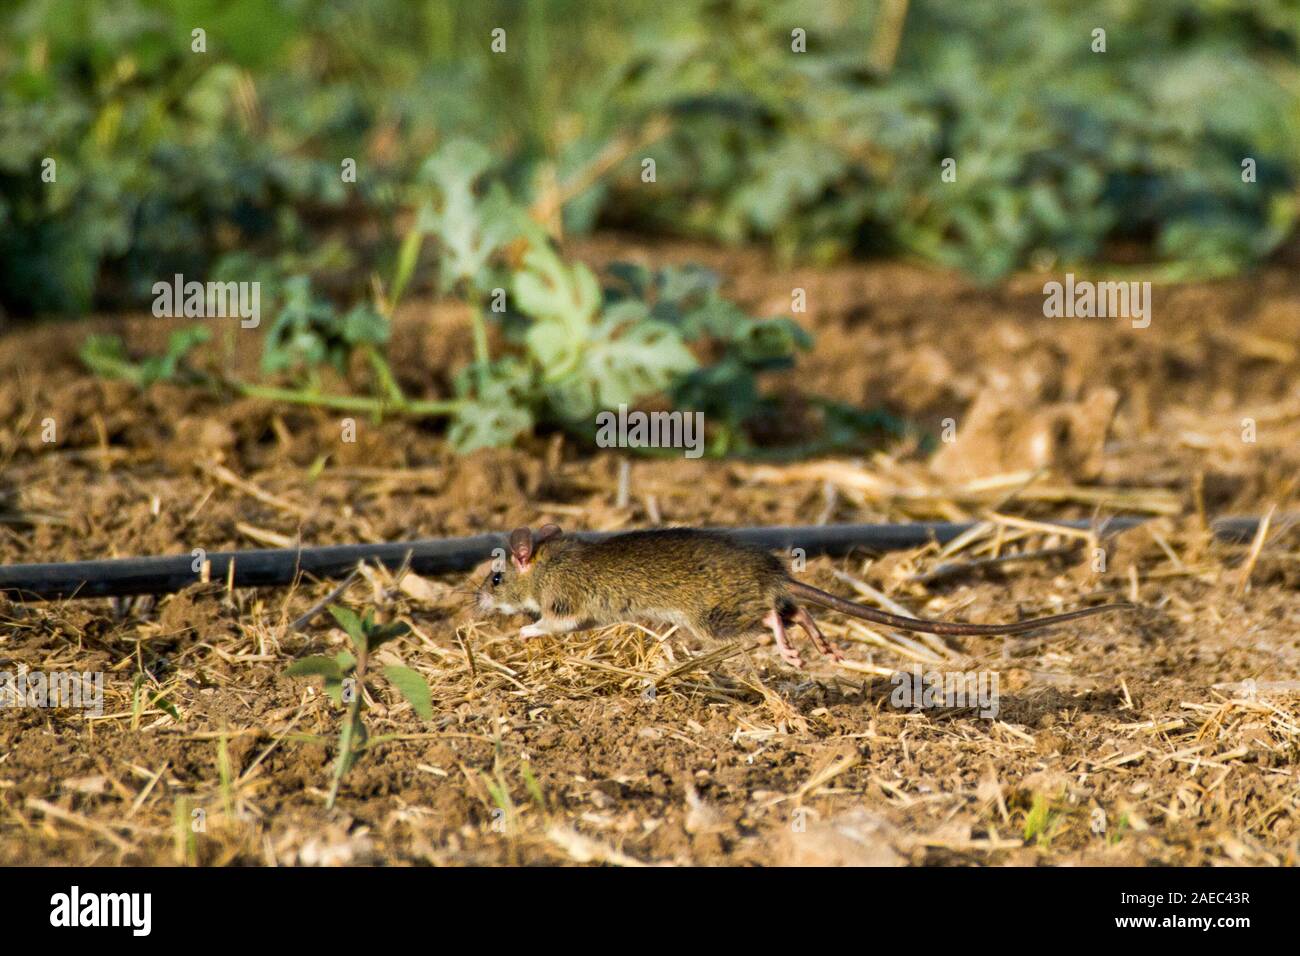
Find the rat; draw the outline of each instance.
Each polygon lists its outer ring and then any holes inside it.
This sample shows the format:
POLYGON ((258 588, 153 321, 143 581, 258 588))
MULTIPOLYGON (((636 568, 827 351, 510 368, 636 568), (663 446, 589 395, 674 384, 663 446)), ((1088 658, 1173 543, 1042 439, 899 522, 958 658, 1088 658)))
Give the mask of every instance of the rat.
POLYGON ((524 639, 569 633, 637 618, 664 625, 676 625, 702 638, 735 639, 770 629, 782 659, 797 669, 804 664, 788 633, 793 626, 801 627, 819 652, 840 662, 842 652, 824 637, 804 603, 817 604, 885 626, 942 635, 1011 635, 1107 612, 1132 608, 1131 604, 1115 603, 1006 624, 979 624, 911 618, 882 611, 826 592, 794 579, 780 558, 763 548, 740 543, 719 532, 685 528, 632 531, 592 542, 566 537, 557 525, 547 524, 535 536, 529 527, 517 528, 511 533, 509 562, 497 561, 476 593, 479 609, 504 615, 527 613, 536 619, 518 632, 524 639))

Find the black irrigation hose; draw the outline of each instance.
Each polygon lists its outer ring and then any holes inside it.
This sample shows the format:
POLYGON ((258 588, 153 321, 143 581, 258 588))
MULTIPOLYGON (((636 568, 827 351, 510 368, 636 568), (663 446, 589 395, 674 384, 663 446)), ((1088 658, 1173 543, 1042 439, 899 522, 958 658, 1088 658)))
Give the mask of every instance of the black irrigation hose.
MULTIPOLYGON (((407 563, 416 574, 435 575, 470 570, 506 545, 506 534, 498 533, 450 539, 289 549, 265 549, 189 555, 145 557, 61 563, 0 566, 0 595, 14 600, 49 600, 173 593, 200 580, 195 564, 206 557, 210 580, 244 588, 286 586, 303 576, 325 579, 342 578, 353 572, 360 562, 377 563, 394 570, 407 563)), ((977 523, 918 522, 909 524, 807 526, 724 529, 736 539, 774 550, 803 549, 806 555, 842 555, 856 549, 871 551, 908 550, 933 541, 944 544, 974 527, 977 523)), ((1238 542, 1252 540, 1259 523, 1259 518, 1221 518, 1212 524, 1218 539, 1238 542)), ((1097 528, 1107 535, 1134 527, 1147 519, 1117 516, 1097 528)), ((612 533, 577 532, 573 535, 589 541, 608 537, 612 533)), ((1066 528, 1085 529, 1093 525, 1086 521, 1053 522, 1066 528)))

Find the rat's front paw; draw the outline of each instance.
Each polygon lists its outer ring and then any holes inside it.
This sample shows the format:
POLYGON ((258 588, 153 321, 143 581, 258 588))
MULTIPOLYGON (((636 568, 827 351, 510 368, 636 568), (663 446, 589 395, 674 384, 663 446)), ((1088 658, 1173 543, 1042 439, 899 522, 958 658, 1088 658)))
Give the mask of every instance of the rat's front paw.
POLYGON ((531 624, 521 628, 518 635, 525 640, 546 635, 547 631, 538 624, 531 624))

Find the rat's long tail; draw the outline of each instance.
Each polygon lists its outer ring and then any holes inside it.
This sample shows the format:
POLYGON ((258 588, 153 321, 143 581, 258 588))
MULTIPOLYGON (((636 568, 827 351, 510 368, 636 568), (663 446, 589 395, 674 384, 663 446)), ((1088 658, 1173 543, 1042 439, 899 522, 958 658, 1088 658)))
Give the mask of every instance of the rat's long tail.
POLYGON ((1056 615, 1004 624, 983 624, 936 621, 906 617, 879 610, 832 594, 798 581, 790 581, 789 588, 791 594, 858 618, 909 631, 958 636, 1003 635, 1017 634, 1102 613, 1133 608, 1131 603, 1115 603, 1091 607, 1056 615))

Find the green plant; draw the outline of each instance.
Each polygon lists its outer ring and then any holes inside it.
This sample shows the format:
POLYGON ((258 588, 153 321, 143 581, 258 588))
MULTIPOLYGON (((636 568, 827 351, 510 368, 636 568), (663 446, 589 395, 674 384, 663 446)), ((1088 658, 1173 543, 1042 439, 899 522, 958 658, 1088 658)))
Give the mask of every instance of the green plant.
POLYGON ((243 394, 252 397, 372 414, 377 418, 386 413, 421 417, 447 415, 459 407, 457 402, 424 401, 408 399, 393 374, 384 352, 390 335, 389 317, 364 302, 341 314, 332 303, 314 296, 308 276, 295 276, 284 283, 284 301, 278 316, 264 339, 261 367, 266 374, 288 374, 296 384, 292 387, 256 384, 228 378, 227 383, 243 394), (324 390, 320 373, 327 368, 345 377, 354 354, 364 355, 374 377, 370 395, 340 394, 324 390))
MULTIPOLYGON (((711 431, 710 453, 753 452, 748 427, 775 407, 759 388, 760 375, 792 366, 796 352, 810 348, 812 338, 790 318, 754 318, 720 293, 718 277, 694 266, 657 269, 614 263, 605 286, 586 264, 566 262, 543 231, 489 174, 488 152, 468 141, 452 140, 426 163, 423 205, 401 246, 387 295, 378 294, 378 305, 359 304, 344 312, 315 293, 305 274, 274 283, 281 305, 263 340, 262 373, 288 382, 246 382, 226 375, 223 383, 243 395, 354 412, 448 418, 448 439, 458 451, 510 444, 539 424, 560 427, 592 442, 597 411, 666 399, 679 410, 703 413, 711 431), (435 400, 407 398, 386 360, 391 314, 418 269, 425 238, 431 238, 438 256, 440 287, 469 305, 476 358, 454 376, 454 398, 435 400), (372 379, 364 392, 338 391, 326 379, 347 381, 358 354, 369 364, 372 379), (492 357, 487 326, 489 316, 499 320, 508 352, 492 357)), ((95 371, 145 382, 151 377, 179 375, 181 359, 199 342, 177 339, 168 355, 130 365, 121 345, 92 340, 82 356, 95 371)), ((851 444, 865 433, 854 415, 830 409, 820 441, 823 448, 851 444)))
POLYGON ((593 274, 583 263, 566 266, 550 248, 543 246, 531 248, 514 280, 515 302, 520 311, 531 319, 524 337, 530 356, 538 368, 550 410, 562 420, 589 419, 599 408, 612 408, 666 391, 678 376, 694 370, 698 364, 677 328, 652 314, 651 303, 640 297, 606 298, 593 274))
MULTIPOLYGON (((469 134, 491 148, 493 170, 516 196, 538 199, 548 181, 576 186, 560 205, 569 232, 605 223, 733 241, 761 240, 792 256, 906 251, 990 278, 1027 264, 1103 257, 1117 239, 1161 261, 1170 275, 1223 273, 1259 261, 1295 230, 1298 214, 1300 26, 1292 0, 1185 0, 1172 4, 1071 5, 1012 0, 994 5, 932 0, 838 0, 828 3, 745 0, 565 0, 416 4, 401 0, 197 3, 193 0, 21 0, 0 10, 0 301, 9 314, 139 306, 153 281, 177 271, 204 277, 234 268, 242 281, 258 266, 337 277, 385 267, 390 254, 410 265, 422 238, 387 228, 436 173, 425 160, 435 148, 469 134), (669 134, 602 160, 611 144, 635 139, 650 117, 666 117, 669 134), (495 55, 483 40, 497 26, 509 33, 509 56, 495 55), (208 24, 209 49, 193 53, 190 32, 197 17, 208 24), (657 183, 640 179, 643 159, 657 160, 657 183), (1106 28, 1108 49, 1094 52, 1092 30, 1106 28), (355 182, 340 176, 344 157, 357 163, 355 182), (955 181, 941 179, 940 163, 957 162, 955 181), (806 51, 791 49, 794 29, 805 30, 806 51), (1246 157, 1257 165, 1254 183, 1240 176, 1246 157)), ((452 246, 476 257, 484 250, 472 243, 452 246)))
POLYGON ((90 335, 83 344, 79 356, 84 364, 101 377, 128 381, 142 390, 159 381, 197 381, 202 377, 187 364, 187 360, 196 349, 211 340, 210 330, 202 326, 194 326, 175 331, 170 335, 165 353, 132 360, 122 337, 114 335, 90 335))
POLYGON ((155 707, 161 710, 178 722, 181 720, 181 714, 174 704, 167 698, 163 689, 159 688, 156 681, 144 671, 138 671, 133 678, 132 687, 132 711, 131 724, 133 730, 138 730, 141 718, 146 710, 155 707))
MULTIPOLYGON (((381 736, 370 742, 362 716, 364 704, 364 683, 368 676, 371 655, 383 644, 407 633, 410 627, 401 621, 380 625, 375 622, 373 610, 361 617, 346 607, 331 605, 328 610, 350 639, 355 653, 341 652, 334 656, 312 656, 295 661, 285 672, 287 676, 322 676, 326 693, 337 705, 347 707, 338 738, 338 750, 327 800, 327 808, 333 808, 342 779, 364 749, 386 739, 381 736)), ((432 719, 431 695, 425 679, 413 669, 398 665, 382 667, 382 672, 389 682, 411 705, 417 716, 424 720, 432 719)))
POLYGON ((809 336, 789 319, 756 321, 719 294, 717 278, 701 269, 666 269, 656 273, 641 267, 615 264, 610 270, 615 282, 604 289, 587 265, 564 262, 539 227, 496 181, 483 188, 491 163, 487 150, 463 140, 454 140, 426 163, 423 178, 436 195, 422 206, 415 230, 434 237, 440 252, 440 285, 467 298, 474 324, 475 366, 456 380, 458 405, 448 435, 461 451, 509 443, 541 419, 589 437, 594 412, 666 394, 679 407, 704 411, 721 428, 720 450, 733 445, 743 423, 760 409, 754 377, 761 372, 790 365, 794 350, 810 346, 809 336), (494 311, 524 355, 490 359, 483 299, 490 293, 498 297, 510 287, 509 311, 494 311), (724 345, 720 361, 704 370, 686 343, 709 339, 724 345), (506 252, 523 248, 519 266, 511 269, 506 252))
POLYGON ((537 377, 534 366, 524 358, 507 356, 479 367, 462 369, 454 381, 458 403, 448 428, 448 441, 460 452, 467 453, 480 448, 507 446, 532 429, 536 423, 537 377))
MULTIPOLYGON (((518 830, 520 808, 512 796, 510 783, 505 772, 501 742, 498 737, 494 742, 494 751, 492 773, 478 770, 479 778, 492 802, 494 823, 499 823, 498 831, 503 833, 513 842, 518 830)), ((544 817, 548 812, 545 796, 528 760, 525 756, 520 762, 519 773, 523 780, 525 790, 539 813, 544 817)))
POLYGON ((1023 836, 1026 841, 1034 841, 1040 846, 1045 847, 1049 846, 1059 825, 1062 813, 1053 807, 1055 802, 1041 793, 1034 793, 1030 809, 1026 814, 1023 836))
POLYGON ((265 336, 261 364, 264 372, 273 373, 289 371, 301 376, 313 377, 318 366, 332 365, 339 374, 345 373, 348 360, 355 349, 373 354, 388 341, 389 329, 386 320, 365 303, 358 304, 342 315, 329 303, 312 297, 310 278, 296 275, 284 284, 284 301, 277 317, 265 336))
POLYGON ((193 866, 198 864, 198 849, 197 832, 194 827, 192 813, 191 798, 187 796, 178 796, 173 805, 172 830, 174 854, 177 865, 186 866, 193 866))
POLYGON ((676 408, 702 411, 715 428, 713 447, 715 453, 752 450, 744 428, 752 419, 771 409, 771 402, 761 395, 758 385, 761 374, 793 367, 797 352, 811 349, 812 335, 787 317, 753 318, 736 304, 719 293, 719 278, 709 270, 690 266, 650 270, 642 266, 617 263, 610 270, 622 285, 611 290, 612 297, 625 296, 648 305, 650 316, 677 330, 684 341, 710 345, 715 359, 707 365, 694 364, 675 377, 668 394, 676 408))
POLYGON ((789 255, 827 257, 852 252, 907 251, 992 279, 1024 264, 1095 259, 1115 240, 1141 245, 1174 276, 1235 271, 1265 255, 1293 232, 1300 209, 1293 192, 1300 173, 1300 134, 1292 121, 1300 95, 1300 23, 1287 3, 1198 0, 1176 5, 1131 5, 1098 17, 1095 8, 1017 0, 995 6, 921 0, 809 5, 722 0, 678 6, 663 27, 676 42, 648 30, 599 92, 623 123, 660 112, 673 116, 673 133, 652 149, 659 181, 648 189, 629 162, 614 177, 605 205, 619 207, 621 219, 735 241, 763 238, 789 255), (806 30, 806 52, 791 51, 792 27, 806 30), (1258 166, 1255 181, 1241 175, 1246 156, 1258 166), (1106 28, 1106 50, 1096 49, 1098 27, 1106 28))
MULTIPOLYGON (((5 102, 0 131, 0 303, 16 313, 76 312, 97 304, 128 306, 140 303, 158 276, 205 273, 236 245, 280 256, 301 254, 319 245, 307 240, 303 210, 340 209, 346 197, 333 156, 311 156, 309 137, 323 134, 346 83, 313 83, 305 60, 292 67, 294 18, 286 11, 249 0, 235 0, 205 18, 214 49, 200 55, 192 51, 190 32, 196 9, 188 0, 109 0, 89 6, 65 0, 7 4, 0 17, 6 47, 0 55, 0 94, 5 102), (313 116, 317 128, 309 132, 293 129, 293 118, 313 116), (260 104, 251 71, 266 71, 260 104), (297 82, 276 81, 282 63, 297 82)), ((360 137, 335 124, 328 134, 341 153, 355 155, 360 137)))
POLYGON ((526 235, 538 242, 540 233, 500 182, 494 182, 482 197, 477 188, 492 164, 489 150, 471 139, 452 139, 426 161, 419 177, 423 187, 434 194, 420 205, 414 229, 406 241, 418 244, 425 234, 435 237, 439 255, 439 285, 444 293, 458 293, 470 306, 475 359, 473 373, 480 400, 496 404, 488 394, 491 361, 483 302, 485 294, 506 281, 499 267, 499 257, 509 242, 526 235))
MULTIPOLYGON (((454 378, 455 397, 441 400, 411 399, 400 388, 384 355, 390 328, 385 315, 361 304, 342 314, 329 302, 314 296, 306 276, 285 281, 284 305, 265 338, 261 368, 294 381, 288 386, 224 379, 225 384, 246 396, 353 412, 449 418, 448 439, 460 452, 509 444, 542 422, 593 441, 595 412, 665 396, 678 409, 703 412, 713 432, 712 454, 754 451, 745 429, 751 421, 771 411, 772 402, 761 394, 758 381, 764 373, 790 367, 798 351, 810 348, 811 337, 790 318, 754 318, 720 294, 716 275, 692 266, 657 270, 617 263, 610 267, 611 282, 603 287, 587 265, 565 263, 546 241, 528 248, 519 270, 503 272, 514 293, 501 322, 513 352, 463 367, 454 378), (368 395, 327 390, 322 371, 345 377, 355 354, 364 355, 373 375, 368 395), (689 346, 697 346, 714 360, 702 365, 689 346)), ((210 336, 204 327, 175 334, 166 354, 132 361, 120 339, 92 337, 82 349, 82 359, 96 374, 131 380, 142 388, 157 380, 221 383, 191 368, 185 359, 210 336)), ((827 417, 824 439, 832 447, 851 443, 866 433, 861 412, 842 410, 827 417)))

